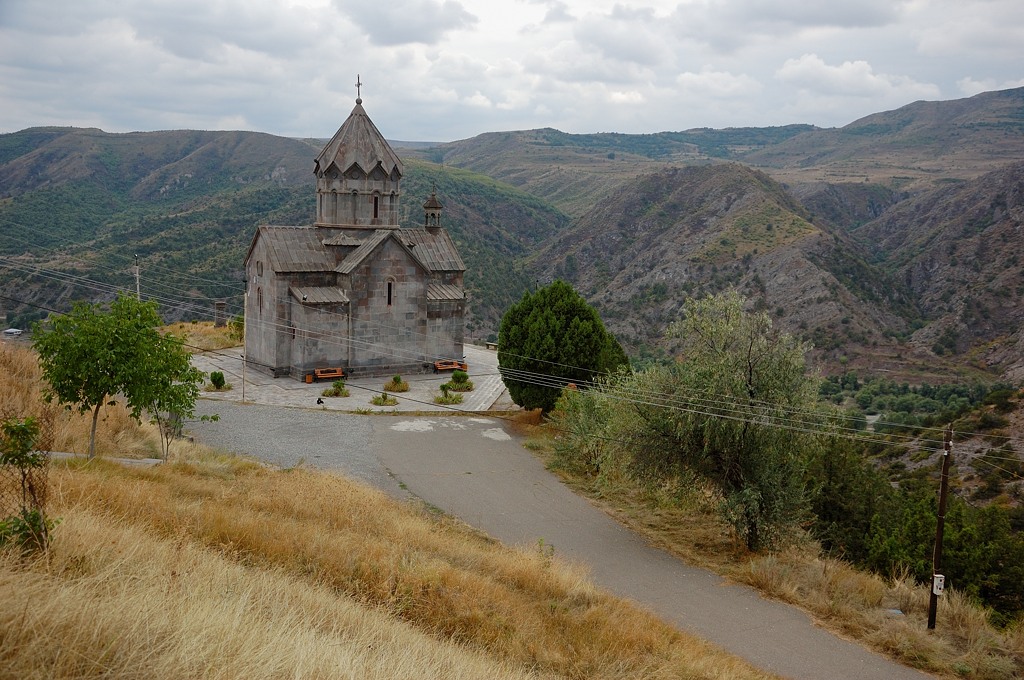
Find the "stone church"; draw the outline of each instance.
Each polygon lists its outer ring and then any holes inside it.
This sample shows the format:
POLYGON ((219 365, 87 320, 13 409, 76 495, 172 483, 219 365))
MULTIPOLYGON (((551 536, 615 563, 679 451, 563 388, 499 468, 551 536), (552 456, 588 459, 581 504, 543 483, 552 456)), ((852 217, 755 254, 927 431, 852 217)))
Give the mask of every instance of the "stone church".
POLYGON ((441 225, 442 206, 433 192, 424 205, 423 226, 400 229, 398 218, 403 163, 371 121, 358 98, 351 114, 315 159, 316 193, 316 220, 312 226, 259 226, 244 259, 247 278, 245 354, 247 366, 275 376, 289 376, 302 380, 316 368, 343 368, 351 376, 425 372, 436 359, 462 359, 465 303, 464 264, 449 234, 441 225))

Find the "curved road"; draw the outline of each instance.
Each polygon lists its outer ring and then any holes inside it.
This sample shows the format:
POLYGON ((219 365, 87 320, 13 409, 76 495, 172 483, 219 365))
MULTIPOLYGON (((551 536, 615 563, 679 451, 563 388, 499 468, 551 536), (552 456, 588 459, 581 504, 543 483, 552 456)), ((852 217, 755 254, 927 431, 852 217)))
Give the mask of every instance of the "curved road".
POLYGON ((210 445, 249 454, 286 468, 301 462, 320 469, 340 471, 378 487, 399 499, 414 495, 509 544, 553 545, 557 555, 589 565, 594 582, 618 594, 635 600, 670 621, 770 671, 787 677, 811 680, 867 679, 918 680, 931 677, 897 664, 820 629, 799 609, 765 599, 749 588, 732 584, 705 570, 693 568, 649 544, 570 491, 506 431, 500 419, 481 417, 360 416, 327 411, 201 400, 198 413, 219 413, 220 422, 193 424, 192 433, 210 445))

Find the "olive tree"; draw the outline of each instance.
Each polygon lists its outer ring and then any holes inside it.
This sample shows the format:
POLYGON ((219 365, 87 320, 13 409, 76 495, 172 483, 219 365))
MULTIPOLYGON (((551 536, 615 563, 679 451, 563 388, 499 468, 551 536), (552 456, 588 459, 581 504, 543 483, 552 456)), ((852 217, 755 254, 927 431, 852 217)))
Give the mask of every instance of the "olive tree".
POLYGON ((671 365, 654 367, 615 382, 608 390, 627 404, 633 413, 623 431, 610 433, 628 444, 634 474, 655 481, 676 475, 694 475, 718 491, 725 516, 751 551, 772 546, 803 518, 807 507, 803 471, 809 455, 820 442, 819 428, 825 420, 817 414, 817 380, 807 372, 804 357, 807 348, 799 341, 774 329, 767 314, 744 312, 744 300, 735 292, 686 302, 682 319, 670 326, 668 333, 682 341, 683 355, 671 365))
POLYGON ((77 303, 68 314, 53 316, 35 327, 33 345, 38 354, 43 375, 48 384, 47 398, 70 407, 74 404, 81 413, 92 411, 89 457, 95 456, 95 436, 99 413, 103 406, 113 404, 115 395, 122 395, 133 419, 140 420, 144 410, 150 411, 161 425, 162 453, 166 456, 169 439, 164 437, 166 425, 172 420, 192 416, 203 373, 191 366, 188 353, 178 339, 160 332, 161 321, 155 303, 142 301, 120 294, 107 308, 99 304, 77 303))
POLYGON ((498 360, 503 379, 513 401, 524 408, 540 408, 546 412, 553 408, 562 388, 569 383, 587 384, 599 376, 629 363, 619 343, 605 328, 597 312, 565 281, 557 281, 532 293, 526 292, 521 300, 506 311, 500 324, 498 360))
POLYGON ((683 318, 669 327, 669 334, 683 340, 684 354, 660 383, 658 390, 678 397, 675 407, 650 418, 662 428, 673 444, 670 455, 711 482, 721 491, 726 516, 752 551, 773 545, 783 530, 799 521, 806 507, 803 468, 810 451, 818 444, 818 380, 808 373, 804 357, 808 347, 794 337, 776 330, 766 312, 744 312, 744 300, 737 292, 732 292, 686 302, 683 318))

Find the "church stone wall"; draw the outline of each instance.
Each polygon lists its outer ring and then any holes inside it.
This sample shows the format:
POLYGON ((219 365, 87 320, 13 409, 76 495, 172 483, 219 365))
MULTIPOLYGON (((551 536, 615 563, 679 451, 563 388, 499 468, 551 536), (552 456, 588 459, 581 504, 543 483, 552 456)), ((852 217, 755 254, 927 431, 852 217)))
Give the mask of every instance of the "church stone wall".
POLYGON ((284 343, 280 331, 281 320, 285 318, 285 312, 283 296, 287 296, 287 282, 272 271, 267 260, 266 245, 258 239, 247 263, 247 290, 245 324, 245 359, 249 367, 276 377, 287 373, 288 348, 284 343))
POLYGON ((426 303, 426 274, 404 249, 392 240, 387 240, 380 249, 351 275, 352 350, 350 367, 353 374, 385 374, 389 372, 421 372, 427 369, 426 336, 427 332, 426 303))
POLYGON ((350 343, 348 341, 350 319, 348 313, 348 304, 336 304, 304 305, 293 297, 288 301, 290 306, 288 337, 291 351, 289 373, 294 377, 301 380, 315 368, 347 366, 349 362, 350 343))
POLYGON ((427 335, 428 341, 426 349, 428 355, 432 361, 438 359, 459 359, 463 358, 464 330, 463 318, 464 310, 464 301, 432 301, 428 305, 427 318, 427 335))

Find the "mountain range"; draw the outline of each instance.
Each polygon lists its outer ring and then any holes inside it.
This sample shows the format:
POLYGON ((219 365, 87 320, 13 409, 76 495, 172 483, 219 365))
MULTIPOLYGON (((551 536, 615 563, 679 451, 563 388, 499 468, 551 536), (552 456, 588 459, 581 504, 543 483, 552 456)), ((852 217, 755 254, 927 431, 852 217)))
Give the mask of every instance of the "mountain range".
MULTIPOLYGON (((783 328, 813 342, 815 359, 825 372, 862 371, 913 381, 967 377, 1024 381, 1024 252, 1024 87, 947 102, 919 102, 829 130, 800 124, 773 128, 702 129, 646 135, 570 134, 550 129, 489 133, 456 142, 397 149, 408 167, 403 183, 402 224, 415 225, 433 186, 445 206, 443 219, 467 261, 468 338, 493 336, 503 310, 526 290, 555 278, 568 279, 596 308, 633 357, 659 359, 677 351, 662 333, 689 297, 736 287, 783 328)), ((22 325, 77 298, 109 298, 111 285, 131 289, 137 254, 144 293, 160 300, 169 318, 209 318, 213 299, 240 309, 242 257, 258 223, 309 224, 314 212, 312 160, 323 141, 290 139, 257 133, 180 131, 112 134, 93 129, 35 128, 0 136, 0 304, 11 325, 22 325)))

